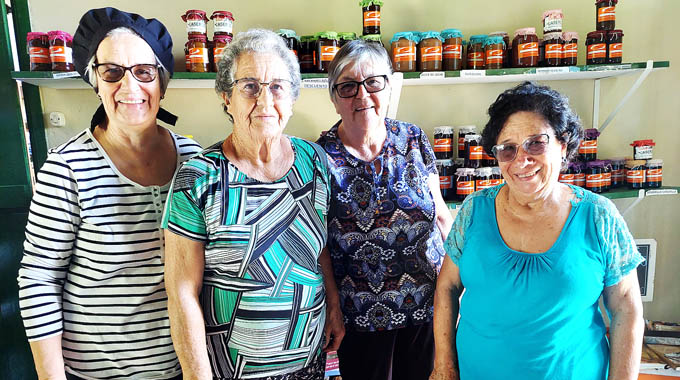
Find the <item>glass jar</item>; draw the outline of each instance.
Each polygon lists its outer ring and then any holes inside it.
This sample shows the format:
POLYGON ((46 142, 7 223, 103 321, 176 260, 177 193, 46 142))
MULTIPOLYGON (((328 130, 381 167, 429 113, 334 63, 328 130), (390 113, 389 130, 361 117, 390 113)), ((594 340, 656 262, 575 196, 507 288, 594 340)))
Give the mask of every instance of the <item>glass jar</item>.
POLYGON ((222 53, 228 44, 231 43, 232 39, 231 35, 225 35, 215 36, 213 43, 213 50, 214 64, 213 71, 217 72, 218 63, 221 59, 222 53))
POLYGON ((620 29, 607 31, 606 37, 607 45, 607 63, 611 63, 615 64, 622 63, 622 38, 624 35, 622 31, 620 29))
POLYGON ((214 28, 213 27, 214 33, 214 39, 218 36, 229 36, 233 38, 233 26, 234 18, 232 13, 228 11, 214 11, 210 18, 213 22, 214 28))
POLYGON ((599 160, 595 160, 586 163, 586 189, 587 189, 595 193, 602 193, 604 190, 604 182, 603 178, 604 168, 604 164, 599 160))
POLYGON ((569 167, 573 170, 574 174, 574 186, 586 187, 586 176, 584 164, 577 161, 569 163, 569 167))
POLYGON ((544 35, 544 41, 545 55, 544 66, 559 66, 562 64, 563 50, 563 46, 564 42, 562 38, 562 34, 558 32, 548 33, 544 35))
POLYGON ((210 70, 209 49, 206 36, 194 36, 189 39, 187 47, 189 51, 190 65, 190 72, 209 72, 210 70))
POLYGON ((652 159, 653 148, 655 145, 654 141, 650 139, 645 140, 637 140, 630 144, 633 148, 633 158, 636 160, 641 160, 652 159))
POLYGON ((362 0, 360 3, 362 10, 363 35, 376 34, 381 34, 381 7, 383 4, 383 2, 379 0, 362 0))
POLYGON ((602 31, 594 31, 587 34, 586 44, 587 50, 587 59, 586 64, 589 65, 598 64, 602 64, 606 63, 607 59, 607 55, 606 32, 602 31))
POLYGON ((338 32, 339 43, 339 47, 341 48, 346 44, 351 41, 357 39, 356 33, 352 32, 340 32, 339 34, 338 32))
POLYGON ((446 29, 441 32, 441 36, 444 41, 443 44, 443 69, 449 71, 462 70, 462 42, 463 35, 461 31, 457 29, 446 29))
POLYGON ((475 191, 475 169, 471 168, 460 168, 456 170, 456 200, 460 202, 464 201, 464 199, 475 191))
POLYGON ((371 43, 373 43, 380 46, 384 48, 384 46, 381 40, 381 36, 376 34, 372 35, 362 35, 360 38, 365 41, 371 43))
POLYGON ((558 182, 565 184, 574 185, 575 183, 575 172, 574 168, 570 165, 567 166, 567 169, 560 173, 558 178, 558 182))
POLYGON ((442 39, 440 33, 435 31, 429 31, 421 34, 417 50, 417 54, 418 70, 422 72, 433 71, 442 71, 442 39))
POLYGON ((282 37, 286 44, 289 50, 293 52, 299 60, 299 41, 295 31, 290 29, 279 29, 277 34, 282 37))
POLYGON ((465 136, 465 167, 474 169, 478 168, 482 166, 483 151, 482 140, 482 136, 477 134, 469 134, 465 136))
POLYGON ((549 10, 544 12, 542 16, 543 24, 543 32, 544 34, 557 32, 562 33, 563 15, 562 9, 555 9, 553 10, 549 10))
POLYGON ((399 32, 401 33, 396 33, 390 41, 391 47, 391 57, 393 69, 398 72, 412 72, 416 71, 416 52, 417 38, 410 32, 399 32))
POLYGON ((615 30, 615 21, 616 17, 615 12, 615 7, 619 0, 596 0, 596 30, 615 30))
POLYGON ((524 28, 516 30, 512 44, 513 48, 513 67, 521 68, 528 67, 534 67, 538 65, 539 57, 539 41, 534 28, 530 27, 531 28, 524 28))
POLYGON ((300 41, 300 50, 301 50, 299 62, 300 66, 301 73, 312 73, 316 72, 316 51, 317 49, 315 36, 309 35, 301 36, 300 41))
POLYGON ((604 166, 603 177, 604 187, 603 191, 607 192, 610 191, 612 182, 612 165, 610 160, 602 160, 603 166, 604 166))
POLYGON ((619 188, 625 185, 625 158, 614 158, 610 160, 611 164, 611 188, 619 188))
POLYGON ((600 133, 597 129, 593 128, 584 130, 584 136, 580 143, 578 151, 581 160, 587 162, 592 161, 597 159, 597 152, 598 148, 597 143, 597 139, 600 133))
POLYGON ((188 10, 185 14, 181 16, 182 20, 186 22, 186 28, 189 38, 194 37, 207 36, 207 23, 208 19, 206 16, 206 12, 201 10, 188 10))
POLYGON ((29 32, 27 35, 27 50, 29 54, 30 71, 51 71, 52 65, 50 59, 50 51, 49 38, 47 33, 39 32, 29 32))
POLYGON ((492 187, 493 185, 491 180, 492 170, 490 167, 483 167, 481 168, 475 169, 475 191, 477 191, 492 187))
POLYGON ((662 174, 663 160, 659 159, 651 159, 646 162, 646 188, 660 188, 662 185, 662 174))
POLYGON ((488 36, 486 35, 472 35, 468 43, 466 55, 466 63, 465 68, 469 70, 485 70, 484 42, 488 36))
POLYGON ((626 168, 626 181, 629 189, 644 189, 646 182, 646 160, 626 160, 625 166, 626 168))
POLYGON ((73 62, 72 49, 72 37, 69 33, 62 31, 49 31, 48 34, 50 58, 52 71, 73 71, 75 70, 73 62))
POLYGON ((505 183, 500 167, 491 167, 491 185, 494 186, 500 185, 504 183, 505 183))
POLYGON ((508 33, 504 31, 498 31, 489 34, 489 36, 501 36, 505 44, 505 48, 503 58, 503 68, 507 68, 511 67, 512 55, 512 48, 508 33))
POLYGON ((564 32, 562 36, 563 40, 564 40, 562 64, 564 66, 573 66, 577 65, 578 49, 578 39, 579 37, 577 32, 564 32))
POLYGON ((328 67, 339 49, 338 34, 334 31, 323 31, 325 32, 320 32, 315 35, 317 39, 317 55, 318 59, 316 62, 316 68, 317 72, 324 73, 328 73, 328 67))
POLYGON ((490 36, 485 39, 483 44, 484 48, 485 64, 485 69, 499 69, 503 68, 503 57, 505 49, 505 43, 501 36, 490 36))
POLYGON ((458 158, 465 159, 466 152, 465 149, 465 136, 473 134, 476 134, 476 126, 460 126, 458 132, 458 158))
POLYGON ((453 160, 447 159, 442 160, 436 160, 436 165, 439 175, 439 179, 440 189, 442 196, 445 201, 453 201, 455 198, 455 188, 453 187, 454 183, 454 177, 455 173, 453 160))
POLYGON ((453 158, 453 146, 454 136, 453 127, 447 126, 434 127, 434 144, 433 148, 436 159, 449 159, 453 158))

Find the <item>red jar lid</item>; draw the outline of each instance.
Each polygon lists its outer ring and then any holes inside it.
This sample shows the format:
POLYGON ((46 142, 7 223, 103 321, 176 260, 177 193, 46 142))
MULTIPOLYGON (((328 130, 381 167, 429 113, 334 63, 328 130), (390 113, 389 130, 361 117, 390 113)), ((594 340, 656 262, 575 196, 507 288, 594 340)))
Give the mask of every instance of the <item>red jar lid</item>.
POLYGON ((208 21, 207 17, 206 16, 206 12, 201 10, 187 10, 185 14, 181 16, 182 20, 186 22, 188 20, 201 20, 208 21))
POLYGON ((603 2, 607 2, 611 1, 615 6, 618 2, 618 0, 596 0, 595 4, 597 5, 598 4, 603 2))
POLYGON ((228 11, 214 11, 212 15, 211 14, 210 19, 213 19, 217 17, 225 17, 233 21, 234 21, 234 18, 232 13, 228 11))
POLYGON ((592 31, 587 34, 587 38, 590 39, 590 38, 597 39, 604 39, 606 34, 606 31, 592 31))
POLYGON ((637 140, 635 141, 631 144, 630 145, 635 147, 640 146, 655 146, 655 144, 653 140, 649 139, 647 140, 637 140))
POLYGON ((194 35, 189 37, 188 42, 200 42, 207 43, 207 36, 203 35, 194 35))
POLYGON ((228 34, 224 34, 222 35, 214 35, 213 37, 215 42, 229 43, 232 41, 233 37, 232 35, 228 34))
POLYGON ((56 39, 61 39, 68 42, 72 42, 73 37, 68 33, 63 31, 55 30, 57 31, 50 31, 47 33, 50 41, 56 39))
POLYGON ((31 41, 31 40, 43 38, 48 36, 48 34, 43 32, 28 32, 27 35, 27 41, 31 41))

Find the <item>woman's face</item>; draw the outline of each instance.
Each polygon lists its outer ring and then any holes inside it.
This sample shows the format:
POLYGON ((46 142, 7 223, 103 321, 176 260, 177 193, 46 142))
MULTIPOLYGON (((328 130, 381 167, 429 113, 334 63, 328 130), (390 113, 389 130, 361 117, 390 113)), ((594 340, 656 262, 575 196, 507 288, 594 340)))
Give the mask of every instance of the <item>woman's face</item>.
MULTIPOLYGON (((370 93, 366 91, 366 87, 362 85, 358 86, 358 92, 354 97, 346 98, 341 98, 334 89, 332 100, 337 113, 341 116, 343 126, 349 129, 358 130, 367 130, 378 125, 382 125, 386 116, 390 98, 390 87, 388 82, 382 91, 370 93)), ((386 65, 375 64, 369 61, 347 65, 341 73, 336 81, 336 85, 350 81, 361 82, 370 77, 390 74, 389 69, 386 65)))
POLYGON ((520 111, 513 114, 508 118, 499 135, 496 144, 519 144, 517 154, 513 161, 499 162, 502 173, 511 191, 520 193, 525 196, 535 195, 539 196, 550 189, 558 180, 562 162, 562 157, 566 156, 566 145, 557 140, 553 129, 542 116, 533 112, 520 111), (531 155, 525 151, 522 145, 527 138, 546 133, 550 138, 543 154, 537 155, 531 155))
MULTIPOLYGON (((275 97, 268 85, 260 85, 261 90, 257 98, 251 98, 241 91, 236 84, 230 97, 223 93, 223 98, 227 106, 227 110, 234 120, 234 129, 247 134, 256 139, 277 137, 281 134, 292 114, 293 99, 292 95, 275 97)), ((276 80, 290 81, 290 75, 284 62, 276 53, 244 53, 236 59, 236 70, 234 78, 241 84, 244 79, 252 79, 260 83, 269 83, 276 80)))
MULTIPOLYGON (((156 124, 156 118, 160 105, 161 94, 160 81, 157 74, 153 82, 143 83, 135 79, 128 70, 120 81, 112 83, 104 81, 96 73, 97 79, 98 93, 101 98, 103 105, 110 123, 126 126, 147 126, 156 124)), ((157 64, 152 48, 142 39, 132 34, 123 33, 107 37, 100 43, 96 55, 98 64, 111 63, 127 67, 139 64, 157 64)))

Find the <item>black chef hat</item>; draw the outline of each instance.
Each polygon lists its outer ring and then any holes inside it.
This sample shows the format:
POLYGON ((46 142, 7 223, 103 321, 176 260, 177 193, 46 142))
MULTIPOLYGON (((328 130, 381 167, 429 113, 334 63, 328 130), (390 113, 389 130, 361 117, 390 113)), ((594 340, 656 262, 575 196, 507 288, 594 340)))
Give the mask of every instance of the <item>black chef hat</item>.
MULTIPOLYGON (((147 19, 137 14, 124 12, 112 7, 92 9, 83 15, 73 38, 72 50, 75 69, 88 84, 91 84, 86 75, 87 62, 95 53, 100 43, 110 31, 119 27, 125 27, 131 29, 147 42, 161 62, 172 76, 174 64, 172 53, 172 39, 168 31, 162 23, 155 19, 147 19)), ((175 124, 177 117, 160 108, 158 115, 159 119, 171 125, 175 124)), ((106 115, 102 105, 92 118, 92 127, 99 124, 106 115)))

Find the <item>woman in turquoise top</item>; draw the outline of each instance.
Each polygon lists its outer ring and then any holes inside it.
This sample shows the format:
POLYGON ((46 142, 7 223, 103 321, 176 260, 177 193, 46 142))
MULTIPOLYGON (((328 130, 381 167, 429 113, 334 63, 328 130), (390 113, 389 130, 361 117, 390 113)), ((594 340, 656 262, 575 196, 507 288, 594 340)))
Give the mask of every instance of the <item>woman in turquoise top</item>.
POLYGON ((445 260, 438 280, 435 298, 435 368, 430 379, 489 379, 516 378, 525 380, 544 379, 637 379, 643 331, 642 308, 635 268, 643 260, 621 215, 609 200, 581 188, 558 183, 559 170, 576 153, 582 129, 578 118, 569 107, 567 99, 554 90, 527 82, 503 93, 489 109, 490 120, 483 131, 483 144, 498 160, 506 184, 475 193, 465 200, 445 243, 449 260, 445 260), (602 294, 611 319, 609 339, 597 302, 602 294))

